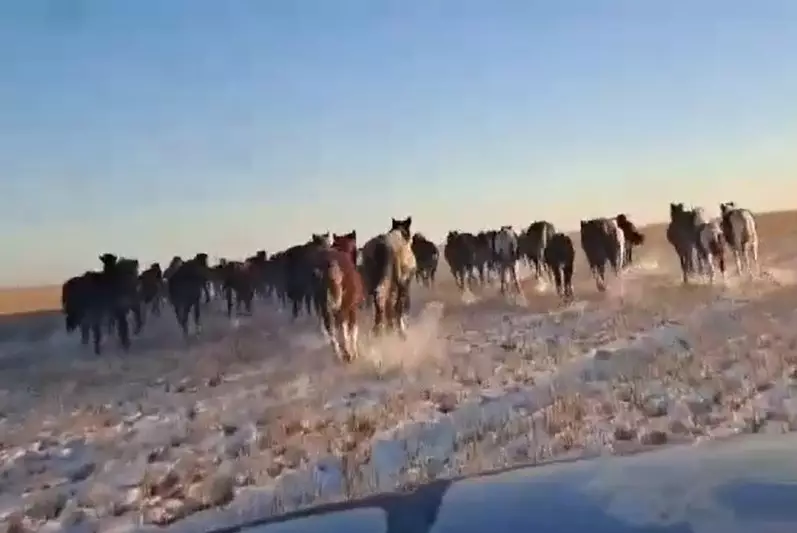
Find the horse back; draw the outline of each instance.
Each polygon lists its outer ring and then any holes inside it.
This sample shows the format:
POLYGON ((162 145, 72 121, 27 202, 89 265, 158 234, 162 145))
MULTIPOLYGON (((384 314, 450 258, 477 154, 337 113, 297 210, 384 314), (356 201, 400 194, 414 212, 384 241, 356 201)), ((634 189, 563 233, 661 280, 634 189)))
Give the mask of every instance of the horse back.
POLYGON ((340 290, 342 294, 342 306, 347 307, 358 306, 364 299, 364 291, 363 282, 359 271, 356 265, 352 260, 351 254, 337 249, 332 248, 324 251, 323 255, 326 271, 330 274, 326 277, 329 290, 340 290), (332 287, 333 284, 338 287, 332 287))
POLYGON ((395 273, 399 280, 405 282, 409 280, 411 276, 417 268, 417 260, 410 244, 398 231, 390 231, 384 238, 387 247, 393 258, 395 273))

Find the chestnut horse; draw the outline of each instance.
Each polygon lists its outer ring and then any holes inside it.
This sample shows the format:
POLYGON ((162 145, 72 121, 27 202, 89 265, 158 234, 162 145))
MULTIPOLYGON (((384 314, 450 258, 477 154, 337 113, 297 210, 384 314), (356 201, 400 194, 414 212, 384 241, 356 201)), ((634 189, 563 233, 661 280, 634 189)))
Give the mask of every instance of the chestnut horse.
POLYGON ((337 356, 343 360, 350 361, 357 357, 358 331, 357 319, 360 306, 364 299, 363 281, 353 259, 356 253, 356 232, 341 236, 334 235, 333 247, 322 250, 321 267, 321 276, 323 289, 319 295, 321 300, 319 308, 325 331, 337 356))

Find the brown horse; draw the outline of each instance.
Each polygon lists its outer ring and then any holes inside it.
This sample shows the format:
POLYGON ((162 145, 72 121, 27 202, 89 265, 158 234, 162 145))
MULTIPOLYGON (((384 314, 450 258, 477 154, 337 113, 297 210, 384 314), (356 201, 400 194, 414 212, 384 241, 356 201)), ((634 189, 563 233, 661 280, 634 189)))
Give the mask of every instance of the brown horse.
POLYGON ((319 295, 322 301, 319 309, 326 333, 337 356, 343 360, 350 361, 357 357, 358 329, 357 321, 359 308, 364 299, 363 283, 352 256, 356 251, 356 233, 342 236, 335 236, 333 247, 321 251, 322 279, 324 291, 319 295))
POLYGON ((353 230, 346 234, 333 234, 332 239, 332 246, 335 248, 350 254, 353 264, 357 264, 358 253, 357 242, 357 235, 356 230, 353 230))

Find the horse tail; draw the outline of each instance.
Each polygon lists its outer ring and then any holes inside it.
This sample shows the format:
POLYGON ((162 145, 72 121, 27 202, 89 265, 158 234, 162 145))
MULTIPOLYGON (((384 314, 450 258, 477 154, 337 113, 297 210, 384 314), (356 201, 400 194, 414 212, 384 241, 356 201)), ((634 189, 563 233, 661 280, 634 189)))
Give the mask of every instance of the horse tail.
POLYGON ((330 306, 336 311, 342 308, 343 301, 343 294, 344 272, 337 260, 331 259, 326 269, 326 283, 330 306))
POLYGON ((405 282, 410 278, 417 269, 417 259, 409 243, 401 243, 393 248, 394 259, 395 263, 394 274, 398 277, 400 282, 405 282))
POLYGON ((543 254, 549 240, 551 236, 549 233, 549 226, 547 223, 543 223, 541 228, 540 249, 539 253, 543 254))

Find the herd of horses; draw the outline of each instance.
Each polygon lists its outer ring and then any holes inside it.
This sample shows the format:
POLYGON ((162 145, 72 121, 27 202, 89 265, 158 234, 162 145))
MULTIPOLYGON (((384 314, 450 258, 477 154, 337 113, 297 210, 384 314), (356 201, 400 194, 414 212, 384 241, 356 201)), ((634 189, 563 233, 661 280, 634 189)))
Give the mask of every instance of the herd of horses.
MULTIPOLYGON (((440 248, 419 233, 412 234, 412 216, 402 220, 392 219, 390 230, 371 239, 358 249, 356 230, 346 234, 313 234, 310 240, 269 256, 264 250, 242 261, 221 260, 211 267, 204 252, 188 260, 175 256, 163 272, 158 262, 139 273, 139 261, 106 253, 100 256, 101 268, 69 279, 62 287, 62 308, 68 333, 80 329, 83 345, 93 341, 94 353, 101 354, 103 332, 115 329, 124 350, 131 346, 128 318, 132 317, 135 335, 141 332, 148 315, 159 317, 163 303, 169 303, 184 334, 188 335, 192 317, 195 329, 200 327, 202 308, 218 295, 226 301, 228 317, 233 311, 251 313, 255 299, 272 300, 291 309, 294 320, 303 312, 317 315, 336 355, 347 362, 358 356, 358 315, 364 308, 373 308, 375 334, 389 330, 405 336, 412 281, 431 287, 435 282, 440 248)), ((551 222, 537 221, 518 234, 511 226, 475 233, 449 231, 442 253, 461 292, 500 278, 501 293, 520 292, 519 264, 526 261, 537 279, 544 276, 553 282, 560 299, 572 300, 575 247, 570 235, 557 231, 551 222)), ((725 249, 732 250, 738 272, 758 270, 758 240, 755 220, 750 211, 728 203, 720 204, 720 217, 708 220, 702 208, 687 209, 681 204, 670 204, 670 220, 666 236, 678 256, 685 284, 695 275, 707 275, 713 281, 717 268, 725 276, 725 249)), ((606 290, 606 274, 611 270, 617 276, 634 261, 634 248, 644 245, 645 237, 625 215, 580 221, 580 244, 599 291, 606 290)))

